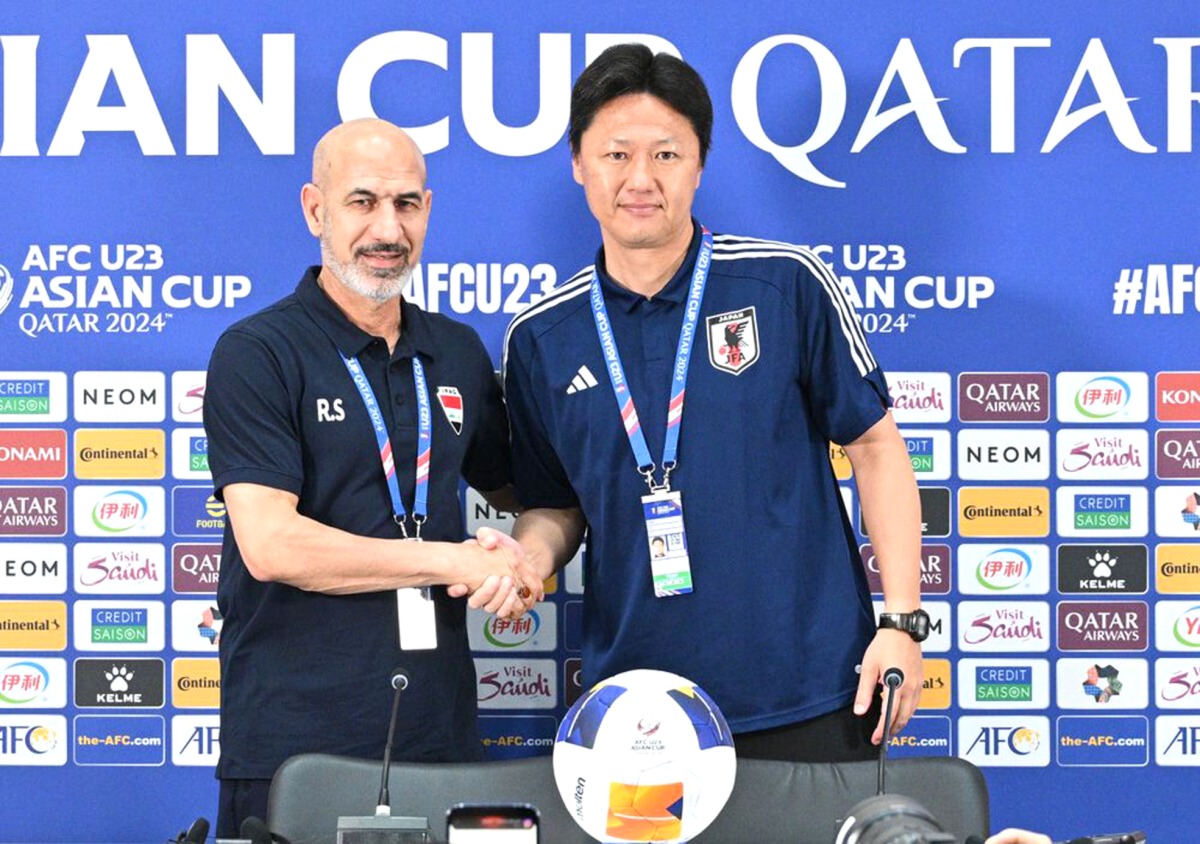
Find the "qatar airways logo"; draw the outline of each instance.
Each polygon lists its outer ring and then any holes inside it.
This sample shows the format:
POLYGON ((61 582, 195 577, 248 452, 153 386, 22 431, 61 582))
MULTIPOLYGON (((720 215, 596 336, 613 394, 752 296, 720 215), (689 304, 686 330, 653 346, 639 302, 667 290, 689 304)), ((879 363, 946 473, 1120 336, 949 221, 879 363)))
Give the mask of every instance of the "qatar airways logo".
MULTIPOLYGON (((1036 60, 1039 53, 1054 49, 1074 71, 1032 76, 1060 104, 1049 124, 1036 127, 1040 154, 1052 154, 1086 124, 1101 118, 1116 144, 1134 153, 1192 152, 1193 86, 1167 80, 1191 78, 1195 38, 1165 37, 1123 47, 1143 67, 1157 67, 1166 110, 1165 136, 1146 138, 1130 103, 1147 94, 1144 86, 1126 92, 1103 39, 1056 48, 1049 37, 975 37, 958 39, 950 50, 920 54, 911 38, 899 38, 879 78, 852 92, 840 60, 826 44, 807 35, 782 32, 759 40, 738 59, 731 80, 708 79, 712 92, 730 90, 730 108, 743 137, 800 179, 826 187, 845 187, 845 182, 821 169, 812 157, 845 134, 843 124, 857 125, 849 151, 859 154, 896 124, 907 132, 914 119, 927 144, 941 153, 959 155, 971 151, 955 135, 986 134, 990 154, 1017 153, 1017 67, 1036 60), (808 136, 796 142, 770 136, 759 113, 763 100, 786 98, 785 108, 812 95, 768 84, 760 78, 767 62, 813 76, 819 112, 808 136), (963 127, 963 101, 987 101, 987 127, 963 127), (965 99, 954 100, 944 94, 965 80, 974 80, 965 99), (867 110, 848 114, 848 104, 864 102, 873 88, 867 110)), ((311 56, 297 56, 295 33, 261 34, 259 56, 234 55, 219 34, 185 34, 181 43, 153 45, 176 59, 185 82, 187 130, 169 129, 129 34, 87 34, 87 51, 79 67, 53 67, 55 58, 74 55, 78 45, 32 35, 0 35, 6 91, 2 156, 80 156, 90 132, 132 133, 145 156, 174 156, 181 142, 186 156, 219 155, 223 103, 264 155, 293 155, 295 150, 295 102, 312 92, 297 90, 296 65, 310 66, 311 56), (75 77, 71 94, 37 97, 39 79, 75 77), (37 126, 51 121, 56 127, 45 153, 39 145, 37 126), (244 63, 262 64, 258 89, 240 66, 244 63), (49 104, 65 103, 60 112, 46 114, 49 104), (122 107, 107 106, 109 89, 122 107)), ((397 30, 378 33, 353 46, 337 70, 336 103, 342 119, 376 115, 372 86, 383 69, 403 80, 405 62, 451 71, 451 55, 460 65, 452 73, 461 79, 461 126, 470 139, 487 152, 510 157, 534 156, 558 144, 568 120, 571 81, 578 69, 578 34, 539 33, 537 40, 538 113, 522 127, 502 123, 496 113, 495 67, 534 50, 530 39, 498 39, 490 32, 462 32, 453 51, 449 40, 425 31, 397 30)), ((589 33, 582 35, 584 64, 612 44, 636 40, 679 56, 679 50, 665 38, 651 34, 589 33)), ((452 145, 450 115, 445 113, 428 123, 405 127, 426 154, 452 145)))

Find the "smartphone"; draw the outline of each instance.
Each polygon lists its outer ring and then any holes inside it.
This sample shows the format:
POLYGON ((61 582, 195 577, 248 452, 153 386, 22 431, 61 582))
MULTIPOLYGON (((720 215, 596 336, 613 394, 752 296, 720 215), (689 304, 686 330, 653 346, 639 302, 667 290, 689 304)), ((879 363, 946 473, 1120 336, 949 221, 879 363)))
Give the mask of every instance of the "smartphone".
POLYGON ((447 811, 447 844, 539 844, 539 814, 536 808, 527 804, 457 804, 447 811))

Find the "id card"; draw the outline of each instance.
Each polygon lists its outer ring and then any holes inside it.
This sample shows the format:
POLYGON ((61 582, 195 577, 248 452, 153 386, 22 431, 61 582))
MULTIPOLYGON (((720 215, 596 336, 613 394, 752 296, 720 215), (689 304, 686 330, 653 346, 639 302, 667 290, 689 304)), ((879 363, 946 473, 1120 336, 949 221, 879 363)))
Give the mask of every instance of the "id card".
POLYGON ((680 492, 673 491, 649 494, 642 497, 643 508, 650 554, 651 572, 656 597, 662 597, 686 594, 693 591, 680 492))
POLYGON ((397 590, 397 600, 399 631, 399 643, 401 650, 428 650, 437 648, 437 637, 435 603, 431 592, 428 588, 406 587, 397 590))

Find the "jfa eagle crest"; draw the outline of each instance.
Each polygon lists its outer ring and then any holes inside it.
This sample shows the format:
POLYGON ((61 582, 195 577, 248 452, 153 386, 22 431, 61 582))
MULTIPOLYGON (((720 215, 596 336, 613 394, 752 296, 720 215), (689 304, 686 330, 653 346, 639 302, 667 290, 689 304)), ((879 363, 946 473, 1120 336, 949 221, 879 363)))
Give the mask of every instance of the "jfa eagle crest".
POLYGON ((758 360, 760 351, 754 306, 744 309, 706 317, 706 323, 710 363, 717 369, 738 375, 758 360))

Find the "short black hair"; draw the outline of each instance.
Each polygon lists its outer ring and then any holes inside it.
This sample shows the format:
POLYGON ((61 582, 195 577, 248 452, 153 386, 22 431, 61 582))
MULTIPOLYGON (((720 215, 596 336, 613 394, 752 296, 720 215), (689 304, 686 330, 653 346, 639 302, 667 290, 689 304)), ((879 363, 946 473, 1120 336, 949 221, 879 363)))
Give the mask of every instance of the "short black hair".
POLYGON ((685 62, 667 53, 654 53, 643 43, 627 43, 612 46, 603 51, 578 77, 572 90, 568 139, 572 155, 578 155, 582 135, 591 124, 597 112, 610 101, 627 94, 647 93, 663 101, 689 121, 700 142, 700 164, 704 165, 711 143, 713 116, 712 104, 706 86, 697 72, 685 62))

